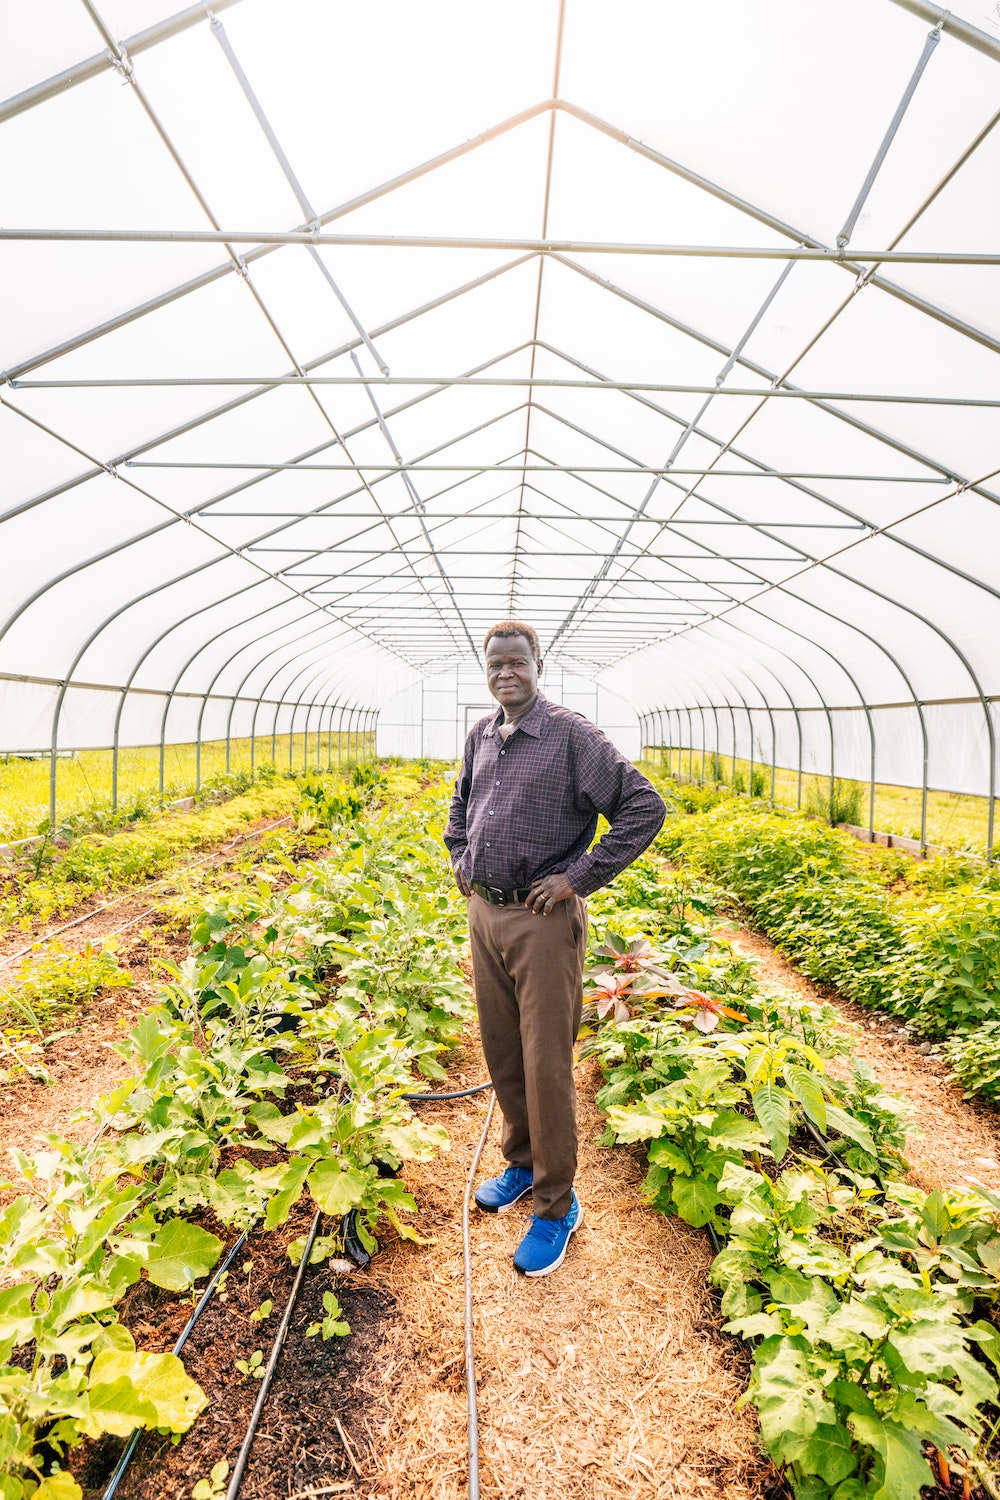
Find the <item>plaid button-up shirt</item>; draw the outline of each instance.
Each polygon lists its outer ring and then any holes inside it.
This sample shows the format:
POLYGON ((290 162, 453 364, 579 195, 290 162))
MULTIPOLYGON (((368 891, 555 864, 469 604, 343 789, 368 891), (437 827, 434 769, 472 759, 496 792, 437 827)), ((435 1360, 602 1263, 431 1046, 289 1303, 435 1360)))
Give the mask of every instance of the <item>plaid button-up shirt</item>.
POLYGON ((505 741, 499 735, 502 707, 478 722, 469 734, 444 836, 453 864, 469 881, 510 889, 528 887, 534 879, 562 871, 578 895, 587 896, 606 884, 638 857, 660 829, 666 812, 663 801, 645 777, 611 743, 602 732, 580 714, 549 702, 541 694, 505 741), (611 825, 593 851, 589 849, 602 813, 611 825))

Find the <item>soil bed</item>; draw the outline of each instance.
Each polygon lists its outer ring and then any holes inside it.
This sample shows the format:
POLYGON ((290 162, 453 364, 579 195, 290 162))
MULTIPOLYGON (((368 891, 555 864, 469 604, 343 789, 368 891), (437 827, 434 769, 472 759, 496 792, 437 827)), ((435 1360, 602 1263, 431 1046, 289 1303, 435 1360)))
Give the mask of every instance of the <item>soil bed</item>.
MULTIPOLYGON (((339 1419, 354 1453, 365 1452, 365 1387, 392 1299, 360 1274, 345 1284, 324 1265, 308 1268, 240 1491, 245 1500, 269 1500, 311 1487, 338 1484, 357 1477, 335 1420, 339 1419), (322 1294, 334 1285, 352 1332, 346 1339, 306 1338, 306 1328, 324 1317, 322 1294)), ((184 1349, 184 1366, 209 1397, 211 1405, 177 1445, 151 1434, 144 1437, 117 1494, 124 1500, 181 1500, 222 1458, 234 1463, 259 1391, 258 1380, 242 1376, 235 1365, 260 1350, 265 1364, 297 1270, 285 1253, 288 1242, 307 1232, 313 1213, 305 1201, 297 1206, 281 1233, 255 1233, 229 1270, 225 1290, 210 1302, 184 1349), (255 1324, 249 1315, 267 1299, 274 1304, 269 1318, 255 1324)), ((124 1319, 142 1347, 159 1351, 170 1349, 191 1313, 189 1301, 164 1294, 146 1283, 130 1298, 124 1319)), ((110 1437, 80 1453, 76 1476, 88 1498, 101 1494, 125 1445, 110 1437)))

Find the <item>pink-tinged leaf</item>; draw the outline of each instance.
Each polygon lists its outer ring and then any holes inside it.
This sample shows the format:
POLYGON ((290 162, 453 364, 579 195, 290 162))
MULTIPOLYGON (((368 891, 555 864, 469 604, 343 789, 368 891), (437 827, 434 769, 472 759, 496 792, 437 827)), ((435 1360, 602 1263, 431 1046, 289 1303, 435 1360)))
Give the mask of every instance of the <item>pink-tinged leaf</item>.
POLYGON ((719 1018, 717 1013, 704 1009, 700 1009, 694 1014, 693 1023, 696 1029, 705 1034, 709 1033, 717 1027, 719 1018))
POLYGON ((619 1000, 616 1004, 614 1018, 617 1023, 621 1023, 630 1019, 630 1011, 627 1005, 623 1001, 619 1000))

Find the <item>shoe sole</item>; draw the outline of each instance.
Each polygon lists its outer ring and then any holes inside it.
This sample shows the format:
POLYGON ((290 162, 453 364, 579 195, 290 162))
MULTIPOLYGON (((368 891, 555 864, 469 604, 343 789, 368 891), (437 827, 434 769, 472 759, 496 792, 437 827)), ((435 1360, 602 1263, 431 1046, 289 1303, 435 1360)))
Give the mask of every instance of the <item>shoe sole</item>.
MULTIPOLYGON (((576 1222, 569 1231, 562 1252, 556 1261, 542 1269, 519 1272, 521 1274, 531 1278, 540 1278, 552 1273, 560 1267, 565 1259, 570 1240, 582 1222, 583 1216, 581 1209, 576 1222)), ((516 1264, 514 1269, 519 1270, 516 1264)))
POLYGON ((530 1183, 518 1197, 503 1205, 495 1206, 481 1204, 478 1198, 474 1198, 477 1208, 482 1212, 497 1215, 502 1215, 510 1211, 527 1196, 533 1191, 530 1183))

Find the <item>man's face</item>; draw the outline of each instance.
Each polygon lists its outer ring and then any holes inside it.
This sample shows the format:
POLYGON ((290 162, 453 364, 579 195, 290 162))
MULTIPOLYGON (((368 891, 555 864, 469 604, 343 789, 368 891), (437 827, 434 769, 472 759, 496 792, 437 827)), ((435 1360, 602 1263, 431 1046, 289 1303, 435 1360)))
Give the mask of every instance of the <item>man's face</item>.
POLYGON ((490 694, 502 705, 506 712, 513 714, 528 706, 536 695, 540 662, 536 662, 529 641, 524 636, 499 637, 494 636, 489 642, 486 652, 486 676, 490 694))

